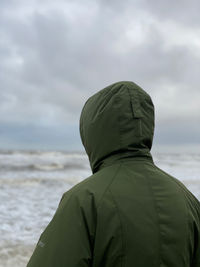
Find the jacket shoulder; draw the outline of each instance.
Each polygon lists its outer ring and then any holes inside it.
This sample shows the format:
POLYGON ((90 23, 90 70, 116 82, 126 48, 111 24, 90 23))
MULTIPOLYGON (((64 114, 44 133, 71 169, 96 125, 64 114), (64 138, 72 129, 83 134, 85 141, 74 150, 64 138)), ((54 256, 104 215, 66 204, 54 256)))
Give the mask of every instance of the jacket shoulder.
POLYGON ((82 181, 73 186, 73 187, 64 193, 59 203, 67 201, 67 199, 71 198, 78 199, 80 203, 85 201, 85 199, 91 198, 96 201, 95 202, 95 207, 99 205, 105 193, 108 189, 112 182, 121 164, 120 163, 112 166, 109 166, 100 170, 94 174, 86 178, 82 181))
POLYGON ((200 222, 200 202, 194 194, 185 186, 183 182, 180 181, 180 180, 173 176, 161 169, 157 166, 155 164, 156 169, 159 171, 171 180, 180 190, 180 191, 183 195, 186 200, 187 203, 190 209, 194 211, 198 217, 200 222))

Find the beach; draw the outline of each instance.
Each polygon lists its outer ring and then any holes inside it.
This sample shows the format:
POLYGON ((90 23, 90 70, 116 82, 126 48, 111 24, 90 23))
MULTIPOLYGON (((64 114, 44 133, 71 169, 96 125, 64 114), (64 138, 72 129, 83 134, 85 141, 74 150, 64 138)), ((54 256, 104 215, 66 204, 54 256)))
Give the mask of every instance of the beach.
MULTIPOLYGON (((70 189, 74 185, 83 180, 92 174, 87 155, 82 152, 45 151, 0 151, 0 237, 0 267, 25 267, 32 253, 36 243, 44 229, 50 221, 55 212, 63 193, 70 189)), ((196 152, 172 152, 169 151, 165 152, 153 152, 154 163, 160 168, 182 181, 195 196, 200 200, 200 153, 196 152)))

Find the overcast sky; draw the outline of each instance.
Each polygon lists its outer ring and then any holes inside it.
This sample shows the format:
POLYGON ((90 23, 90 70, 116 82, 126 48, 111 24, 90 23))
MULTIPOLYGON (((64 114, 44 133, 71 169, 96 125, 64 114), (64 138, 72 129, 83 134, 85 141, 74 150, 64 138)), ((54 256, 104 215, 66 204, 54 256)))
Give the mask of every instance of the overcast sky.
POLYGON ((104 87, 116 81, 125 80, 133 81, 145 89, 151 96, 155 106, 156 123, 154 145, 177 145, 200 144, 200 21, 199 17, 200 1, 190 0, 165 1, 145 0, 132 1, 106 0, 60 0, 56 1, 44 0, 0 0, 0 7, 0 148, 7 149, 50 149, 83 150, 79 135, 79 119, 81 110, 88 97, 104 87))

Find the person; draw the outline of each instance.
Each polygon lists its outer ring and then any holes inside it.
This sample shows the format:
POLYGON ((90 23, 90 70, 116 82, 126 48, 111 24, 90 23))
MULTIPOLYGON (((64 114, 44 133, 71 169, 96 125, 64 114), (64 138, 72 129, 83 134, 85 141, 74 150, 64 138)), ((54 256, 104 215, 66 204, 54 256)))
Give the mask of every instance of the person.
POLYGON ((152 146, 154 131, 154 105, 149 94, 136 84, 130 81, 120 81, 107 86, 90 97, 83 107, 80 118, 80 133, 82 142, 88 156, 92 172, 92 175, 74 186, 63 195, 51 221, 41 235, 31 258, 27 266, 32 267, 145 267, 200 267, 200 204, 196 197, 176 178, 170 175, 155 165, 150 151, 152 146))

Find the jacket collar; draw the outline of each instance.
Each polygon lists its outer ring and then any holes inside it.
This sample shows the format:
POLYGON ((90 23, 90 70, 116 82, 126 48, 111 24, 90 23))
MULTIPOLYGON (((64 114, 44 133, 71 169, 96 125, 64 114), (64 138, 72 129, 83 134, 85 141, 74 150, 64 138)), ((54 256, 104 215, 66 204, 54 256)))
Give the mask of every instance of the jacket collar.
POLYGON ((154 164, 153 158, 149 150, 148 149, 144 149, 142 150, 128 151, 124 151, 113 154, 108 155, 106 158, 102 158, 99 162, 99 164, 92 170, 93 174, 100 170, 101 170, 106 167, 122 162, 133 161, 149 161, 154 164))

